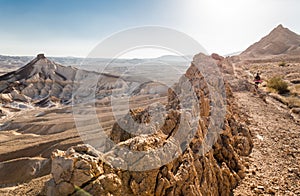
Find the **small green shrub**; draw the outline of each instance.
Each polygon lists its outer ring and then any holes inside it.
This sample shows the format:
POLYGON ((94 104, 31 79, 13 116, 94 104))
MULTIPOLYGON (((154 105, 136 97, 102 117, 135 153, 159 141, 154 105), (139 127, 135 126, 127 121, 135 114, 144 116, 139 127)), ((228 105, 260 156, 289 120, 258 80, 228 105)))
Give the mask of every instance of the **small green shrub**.
POLYGON ((289 91, 288 87, 288 83, 284 81, 279 77, 275 77, 271 78, 268 82, 267 87, 268 87, 275 90, 280 94, 288 93, 289 91))

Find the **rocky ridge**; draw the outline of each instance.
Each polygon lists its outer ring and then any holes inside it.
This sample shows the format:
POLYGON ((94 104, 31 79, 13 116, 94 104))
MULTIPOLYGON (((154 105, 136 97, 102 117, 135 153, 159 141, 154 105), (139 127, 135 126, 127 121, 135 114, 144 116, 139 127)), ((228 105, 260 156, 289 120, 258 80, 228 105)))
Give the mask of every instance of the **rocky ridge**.
MULTIPOLYGON (((113 148, 109 147, 106 152, 100 152, 88 145, 73 146, 66 151, 55 150, 52 155, 52 179, 45 185, 45 193, 49 195, 79 195, 85 193, 89 193, 93 195, 229 195, 232 190, 245 175, 245 168, 239 157, 250 154, 253 145, 250 133, 245 124, 244 120, 239 117, 230 88, 226 85, 227 103, 226 117, 220 134, 214 134, 208 129, 210 122, 214 120, 210 117, 214 103, 208 90, 208 85, 197 67, 203 61, 199 59, 211 58, 201 55, 197 55, 187 72, 174 89, 169 91, 166 115, 166 120, 160 128, 150 126, 155 132, 139 135, 129 134, 125 136, 119 132, 124 132, 124 127, 115 124, 110 136, 116 144, 113 148), (184 110, 180 104, 180 95, 186 95, 181 90, 190 82, 199 101, 199 110, 190 111, 184 110), (141 157, 137 161, 126 162, 126 156, 130 156, 130 150, 150 152, 167 144, 169 150, 163 154, 156 153, 141 157), (189 143, 180 142, 180 138, 189 137, 188 129, 189 125, 191 130, 194 122, 192 117, 200 114, 199 125, 195 129, 189 143), (171 156, 172 160, 158 167, 158 163, 167 158, 160 155, 171 156), (208 146, 210 140, 217 140, 210 150, 205 148, 205 142, 208 146), (185 123, 187 131, 180 132, 179 123, 185 123), (119 150, 121 146, 129 150, 126 154, 119 150), (150 165, 154 167, 149 170, 145 169, 150 165), (114 167, 116 163, 120 163, 120 167, 114 167), (177 138, 176 133, 181 133, 177 138), (110 160, 109 162, 103 160, 110 160)), ((136 110, 132 110, 128 115, 140 123, 149 121, 149 108, 141 108, 136 110)))

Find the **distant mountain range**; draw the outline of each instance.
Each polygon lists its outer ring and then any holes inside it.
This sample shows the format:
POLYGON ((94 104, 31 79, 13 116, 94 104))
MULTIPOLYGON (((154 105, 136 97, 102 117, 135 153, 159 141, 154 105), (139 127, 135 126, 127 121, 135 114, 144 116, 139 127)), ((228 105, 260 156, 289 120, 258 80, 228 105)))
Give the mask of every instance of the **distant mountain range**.
MULTIPOLYGON (((282 25, 279 25, 259 41, 255 43, 242 52, 232 53, 224 56, 237 56, 239 59, 250 60, 281 59, 286 58, 300 58, 300 36, 282 25)), ((123 74, 128 67, 152 63, 154 67, 158 65, 167 64, 173 66, 179 66, 187 68, 192 60, 192 56, 165 55, 157 58, 149 58, 141 59, 137 58, 133 59, 116 59, 111 63, 112 59, 104 58, 88 58, 66 57, 49 57, 48 60, 64 65, 92 71, 103 72, 118 74, 123 74)), ((15 56, 6 56, 0 55, 0 75, 6 72, 15 70, 30 62, 34 57, 21 56, 23 57, 15 56)))
MULTIPOLYGON (((81 66, 83 62, 88 66, 89 65, 104 65, 110 62, 113 59, 103 58, 91 58, 69 57, 48 57, 48 59, 63 65, 69 65, 75 67, 79 67, 81 66)), ((193 57, 193 55, 185 56, 187 57, 182 56, 170 55, 165 55, 160 57, 154 58, 149 58, 119 59, 115 59, 114 62, 116 64, 138 64, 146 62, 154 61, 173 62, 184 62, 189 60, 192 61, 193 57)), ((15 69, 20 67, 29 62, 34 58, 36 57, 32 56, 14 56, 0 55, 0 67, 8 69, 15 69)))
MULTIPOLYGON (((242 52, 236 52, 224 56, 238 56, 243 59, 261 59, 284 58, 299 58, 300 52, 300 35, 292 31, 280 24, 275 28, 267 35, 257 42, 252 45, 242 52)), ((188 56, 170 55, 165 55, 160 57, 154 58, 148 58, 142 59, 138 58, 132 59, 115 59, 114 62, 117 66, 135 65, 151 61, 159 61, 175 63, 180 62, 192 61, 193 55, 188 56)), ((58 63, 75 67, 80 67, 83 62, 86 67, 97 65, 104 66, 113 59, 101 58, 88 58, 66 57, 49 57, 49 59, 58 63)), ((22 66, 34 57, 25 56, 21 57, 15 56, 6 56, 0 55, 0 66, 4 68, 10 69, 22 66)))

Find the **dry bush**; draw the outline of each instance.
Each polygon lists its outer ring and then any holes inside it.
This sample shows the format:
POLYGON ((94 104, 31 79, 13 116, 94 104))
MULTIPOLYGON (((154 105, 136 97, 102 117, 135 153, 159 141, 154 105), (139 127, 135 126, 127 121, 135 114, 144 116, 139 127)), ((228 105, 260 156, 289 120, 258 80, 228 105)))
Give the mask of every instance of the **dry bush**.
POLYGON ((288 83, 284 81, 279 77, 274 77, 270 79, 269 80, 267 84, 267 87, 275 90, 280 94, 284 94, 289 92, 288 85, 288 83))
POLYGON ((281 67, 285 67, 286 65, 286 63, 284 62, 280 62, 278 65, 281 67))

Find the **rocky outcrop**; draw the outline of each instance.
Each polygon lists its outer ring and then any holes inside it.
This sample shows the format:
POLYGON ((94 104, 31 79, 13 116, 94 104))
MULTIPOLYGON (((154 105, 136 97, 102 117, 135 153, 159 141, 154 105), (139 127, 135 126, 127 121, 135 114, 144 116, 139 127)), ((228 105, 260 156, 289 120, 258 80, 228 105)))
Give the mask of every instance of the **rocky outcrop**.
POLYGON ((212 58, 218 61, 221 61, 225 58, 216 53, 212 53, 211 56, 212 58))
MULTIPOLYGON (((210 69, 211 58, 203 55, 197 55, 187 72, 173 88, 169 90, 167 105, 163 107, 159 104, 143 108, 133 109, 113 127, 109 137, 113 142, 106 146, 106 150, 101 153, 88 144, 72 147, 65 151, 55 150, 52 155, 52 179, 45 184, 45 193, 49 195, 80 195, 84 194, 101 195, 207 195, 230 195, 231 191, 244 176, 244 166, 239 156, 244 156, 250 153, 253 145, 250 133, 240 116, 230 89, 227 85, 221 86, 222 80, 215 75, 203 74, 200 71, 199 67, 202 62, 210 69), (216 93, 220 90, 226 92, 227 99, 222 103, 222 92, 216 93)), ((210 73, 215 73, 215 70, 210 70, 210 73)))

